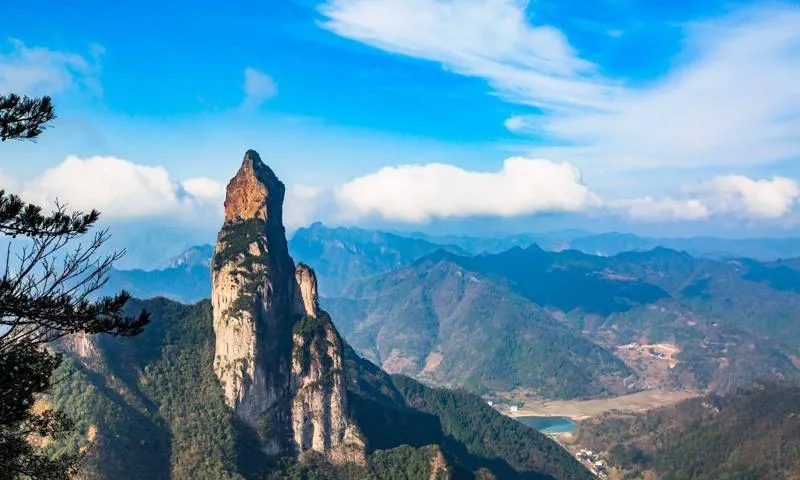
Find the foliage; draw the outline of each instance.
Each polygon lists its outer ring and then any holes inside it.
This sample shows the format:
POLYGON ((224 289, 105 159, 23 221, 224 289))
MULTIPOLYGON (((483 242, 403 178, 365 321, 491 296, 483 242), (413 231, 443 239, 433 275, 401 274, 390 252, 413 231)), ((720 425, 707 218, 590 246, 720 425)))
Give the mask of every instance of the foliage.
MULTIPOLYGON (((89 299, 104 284, 106 274, 121 253, 98 259, 98 251, 107 238, 106 232, 97 233, 87 245, 72 243, 86 234, 99 218, 98 211, 68 213, 63 205, 56 203, 54 212, 44 215, 40 206, 25 203, 18 197, 0 190, 0 232, 8 241, 8 250, 0 284, 0 478, 70 478, 81 455, 75 452, 52 458, 42 454, 31 438, 62 438, 72 426, 62 414, 47 410, 34 410, 34 400, 50 387, 52 375, 61 359, 47 350, 49 344, 70 334, 89 335, 103 333, 124 337, 139 334, 150 319, 144 311, 135 316, 127 316, 121 311, 130 298, 126 292, 98 299, 89 299)), ((0 96, 0 140, 36 138, 54 117, 50 97, 35 99, 11 95, 0 96)))
POLYGON ((72 429, 72 423, 62 413, 50 410, 38 412, 32 408, 36 395, 48 387, 52 373, 60 361, 60 357, 32 348, 22 348, 2 357, 2 368, 0 388, 0 462, 0 480, 12 479, 24 477, 41 478, 66 479, 75 473, 81 456, 78 451, 52 458, 44 453, 30 440, 34 437, 62 438, 72 429))
POLYGON ((11 139, 32 140, 39 136, 47 127, 47 123, 56 118, 53 107, 51 97, 33 98, 11 94, 7 95, 0 95, 0 141, 5 141, 11 139))
POLYGON ((306 315, 301 316, 293 325, 293 334, 300 336, 303 340, 303 344, 302 348, 295 347, 293 354, 299 357, 303 376, 307 374, 310 367, 312 351, 319 352, 319 359, 322 363, 323 371, 330 371, 333 365, 333 361, 328 354, 328 342, 326 333, 328 328, 333 329, 333 325, 327 313, 323 311, 318 316, 314 317, 306 315))
POLYGON ((368 278, 354 285, 350 292, 356 301, 325 301, 338 326, 345 325, 346 339, 364 356, 386 367, 407 375, 413 375, 428 382, 445 386, 466 387, 476 392, 506 390, 524 388, 550 398, 594 397, 626 392, 623 380, 633 374, 627 366, 609 352, 555 319, 548 312, 513 291, 504 283, 464 268, 456 262, 461 258, 444 252, 421 260, 410 267, 368 278))
POLYGON ((266 477, 270 480, 414 480, 431 478, 431 465, 439 450, 435 447, 414 448, 409 446, 401 446, 393 449, 377 451, 369 457, 367 465, 361 466, 353 464, 338 465, 331 465, 318 455, 313 454, 307 455, 303 462, 297 462, 286 460, 274 471, 266 477))
MULTIPOLYGON (((76 434, 51 443, 48 448, 53 455, 77 452, 88 447, 87 462, 80 478, 183 479, 261 479, 271 462, 260 453, 260 443, 254 433, 238 424, 223 401, 221 390, 212 368, 214 348, 210 303, 206 301, 187 307, 165 299, 132 302, 130 309, 147 308, 153 321, 136 341, 106 338, 96 343, 97 352, 92 357, 72 360, 62 368, 75 372, 56 388, 51 398, 54 406, 69 413, 76 421, 76 434), (87 440, 93 430, 95 439, 87 440)), ((550 478, 543 471, 555 478, 586 478, 584 469, 548 438, 488 408, 477 396, 408 385, 409 379, 394 380, 369 362, 356 357, 352 349, 345 345, 345 373, 350 413, 365 436, 368 447, 367 465, 334 467, 312 455, 300 464, 286 459, 269 469, 273 479, 410 479, 427 470, 435 452, 441 451, 455 479, 476 477, 475 471, 484 469, 477 478, 491 478, 490 471, 499 478, 518 479, 550 478), (543 461, 544 456, 553 456, 553 460, 543 461), (405 386, 400 391, 394 382, 405 386)))
POLYGON ((384 480, 405 480, 430 479, 432 471, 432 462, 442 453, 437 446, 431 446, 420 448, 414 448, 404 445, 390 450, 377 451, 370 457, 369 464, 371 470, 376 479, 384 480))
POLYGON ((87 474, 114 479, 114 469, 138 468, 138 475, 132 476, 130 472, 124 478, 179 478, 230 479, 242 478, 238 472, 250 467, 245 459, 240 465, 239 453, 252 451, 249 445, 238 445, 242 437, 222 397, 222 392, 212 369, 214 346, 208 301, 187 307, 161 298, 140 303, 153 314, 153 323, 136 342, 124 342, 108 339, 101 344, 102 361, 95 364, 96 374, 85 368, 88 385, 80 389, 87 391, 83 405, 75 403, 74 386, 66 385, 53 396, 86 425, 95 424, 101 443, 93 448, 92 454, 98 460, 89 465, 93 471, 87 474), (128 457, 128 446, 116 432, 125 433, 131 444, 151 445, 154 449, 148 456, 151 461, 133 465, 128 457), (115 383, 107 385, 113 377, 115 383))
POLYGON ((560 446, 543 435, 517 421, 500 414, 486 404, 480 397, 464 391, 454 391, 427 387, 407 377, 393 375, 392 380, 411 408, 436 416, 441 424, 444 439, 443 450, 460 464, 472 471, 487 468, 500 478, 545 478, 542 471, 556 478, 592 478, 591 474, 560 446))
POLYGON ((247 264, 243 265, 243 270, 252 272, 252 262, 259 261, 264 264, 266 248, 263 249, 265 222, 258 218, 252 218, 235 222, 226 223, 222 228, 220 232, 218 241, 225 247, 215 254, 212 261, 214 271, 218 271, 225 265, 241 256, 247 264), (262 257, 257 257, 248 254, 250 245, 255 243, 261 247, 262 257))

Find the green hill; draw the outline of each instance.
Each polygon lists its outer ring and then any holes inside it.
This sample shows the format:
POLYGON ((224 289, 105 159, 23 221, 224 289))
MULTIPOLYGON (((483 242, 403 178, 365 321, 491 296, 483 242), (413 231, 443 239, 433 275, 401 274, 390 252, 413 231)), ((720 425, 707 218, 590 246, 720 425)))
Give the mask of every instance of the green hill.
POLYGON ((497 413, 472 394, 430 389, 403 377, 392 378, 348 349, 346 355, 348 395, 351 414, 365 435, 369 456, 365 466, 347 465, 335 468, 314 457, 303 463, 264 457, 254 433, 236 422, 226 405, 212 367, 214 345, 210 304, 206 301, 187 306, 163 299, 131 303, 130 309, 147 308, 154 320, 140 337, 124 341, 102 337, 95 342, 90 355, 82 359, 70 353, 61 373, 68 374, 47 399, 58 409, 65 411, 77 421, 78 431, 70 437, 51 441, 46 447, 52 452, 88 449, 83 479, 197 479, 235 479, 276 478, 375 479, 428 478, 434 467, 443 465, 453 478, 471 478, 491 471, 497 478, 524 479, 557 478, 590 478, 589 473, 549 439, 535 431, 497 413))
POLYGON ((621 361, 577 332, 553 318, 548 312, 491 278, 460 267, 450 254, 442 252, 422 259, 409 267, 357 282, 345 294, 354 300, 340 299, 324 303, 336 319, 342 334, 358 351, 390 372, 407 374, 437 384, 470 388, 474 391, 501 390, 507 391, 517 387, 535 390, 544 396, 563 398, 598 396, 625 392, 624 380, 633 374, 621 361))
POLYGON ((627 478, 639 478, 648 472, 663 480, 682 479, 710 480, 727 479, 800 479, 800 387, 775 384, 760 384, 725 396, 714 395, 688 400, 677 405, 637 415, 619 415, 611 414, 579 424, 576 442, 582 446, 604 453, 611 464, 627 472, 627 478))
POLYGON ((466 386, 475 390, 507 390, 521 386, 549 398, 575 398, 623 392, 627 388, 708 389, 725 392, 759 379, 800 380, 797 353, 800 324, 800 275, 791 261, 764 263, 751 260, 708 261, 663 248, 604 257, 569 250, 555 253, 534 246, 469 257, 440 251, 419 260, 412 266, 357 281, 338 299, 326 299, 326 307, 334 313, 343 336, 360 352, 386 369, 444 385, 466 386))

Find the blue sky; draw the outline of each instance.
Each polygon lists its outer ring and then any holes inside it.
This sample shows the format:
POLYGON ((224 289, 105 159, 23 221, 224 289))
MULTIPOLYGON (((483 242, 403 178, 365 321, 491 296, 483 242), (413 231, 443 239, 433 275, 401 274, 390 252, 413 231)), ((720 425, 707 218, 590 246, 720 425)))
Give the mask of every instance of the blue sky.
POLYGON ((256 148, 288 185, 287 216, 293 228, 314 221, 407 229, 471 230, 487 224, 516 231, 579 226, 590 230, 621 229, 644 233, 751 235, 793 235, 798 232, 797 200, 800 195, 800 4, 793 2, 602 0, 592 3, 558 0, 275 0, 165 4, 146 0, 129 5, 85 0, 80 8, 60 2, 12 5, 16 16, 27 21, 0 26, 0 92, 53 95, 60 117, 38 143, 6 142, 0 150, 0 181, 37 203, 60 198, 79 208, 99 207, 118 229, 120 242, 132 241, 133 225, 186 232, 184 243, 210 235, 219 225, 222 189, 248 148, 256 148))

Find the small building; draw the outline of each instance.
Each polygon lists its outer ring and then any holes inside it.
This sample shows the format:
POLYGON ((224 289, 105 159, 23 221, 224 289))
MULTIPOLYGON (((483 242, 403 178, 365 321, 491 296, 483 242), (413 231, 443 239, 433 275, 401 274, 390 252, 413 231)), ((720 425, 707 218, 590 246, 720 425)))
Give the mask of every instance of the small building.
POLYGON ((518 411, 518 407, 516 406, 511 406, 510 409, 511 412, 516 412, 518 411))

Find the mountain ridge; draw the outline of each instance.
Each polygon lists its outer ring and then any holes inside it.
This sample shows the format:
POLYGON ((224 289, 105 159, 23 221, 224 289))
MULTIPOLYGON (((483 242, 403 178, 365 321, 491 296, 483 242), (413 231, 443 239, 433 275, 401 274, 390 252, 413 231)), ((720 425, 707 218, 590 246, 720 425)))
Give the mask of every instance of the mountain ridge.
MULTIPOLYGON (((524 298, 524 307, 503 311, 512 318, 524 318, 529 311, 540 311, 560 325, 613 354, 637 374, 636 388, 698 389, 731 390, 759 378, 800 379, 800 372, 794 346, 800 337, 795 333, 800 297, 793 291, 800 286, 796 272, 783 262, 772 266, 753 261, 735 263, 700 259, 662 247, 646 252, 628 252, 605 258, 576 251, 549 252, 537 246, 513 248, 505 252, 466 257, 440 251, 421 258, 409 267, 355 281, 342 299, 326 299, 327 305, 335 312, 345 337, 363 354, 392 371, 404 372, 432 381, 415 352, 429 350, 428 342, 393 341, 404 329, 427 325, 435 329, 438 321, 429 301, 413 292, 447 291, 459 275, 482 279, 496 290, 483 296, 481 304, 498 309, 509 298, 524 298), (416 368, 398 367, 398 352, 411 352, 399 358, 413 360, 416 368), (443 262, 451 264, 448 275, 435 267, 443 262), (777 281, 781 291, 771 288, 777 281), (756 280, 750 272, 760 275, 756 280)), ((516 338, 526 336, 527 324, 510 322, 501 337, 516 338)), ((508 346, 494 350, 498 358, 484 359, 482 365, 512 361, 508 346)), ((470 338, 462 336, 459 345, 451 347, 453 359, 461 348, 470 351, 470 338)), ((465 377, 452 374, 450 386, 469 385, 481 392, 481 386, 465 383, 465 377)), ((544 342, 550 358, 564 358, 564 351, 544 342)), ((498 369, 495 378, 524 378, 505 369, 498 369)), ((458 323, 448 326, 451 335, 459 329, 458 323)), ((486 328, 479 321, 474 328, 486 328)), ((496 318, 487 312, 484 319, 496 318)), ((595 385, 603 384, 596 375, 595 385)), ((482 308, 472 307, 472 314, 482 308)))

